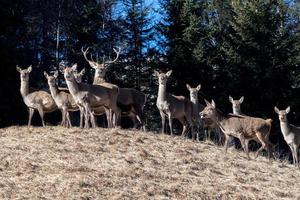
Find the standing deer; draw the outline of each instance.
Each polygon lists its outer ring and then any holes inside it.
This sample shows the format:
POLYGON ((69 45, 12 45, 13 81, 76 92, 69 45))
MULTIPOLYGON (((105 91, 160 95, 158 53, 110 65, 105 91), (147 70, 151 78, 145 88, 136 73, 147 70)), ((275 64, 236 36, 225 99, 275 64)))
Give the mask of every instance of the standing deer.
POLYGON ((182 137, 184 137, 187 131, 189 124, 192 124, 191 117, 191 104, 189 100, 183 96, 177 96, 167 93, 167 80, 170 76, 172 72, 172 70, 171 70, 166 73, 160 73, 156 71, 154 71, 155 75, 158 77, 159 83, 158 95, 156 105, 159 110, 162 121, 162 133, 164 133, 165 123, 165 118, 167 115, 169 122, 169 124, 171 135, 173 135, 172 124, 172 119, 174 118, 178 119, 183 126, 182 134, 182 137))
POLYGON ((300 128, 288 123, 287 116, 287 115, 290 111, 290 107, 286 108, 286 110, 279 110, 275 105, 274 109, 277 114, 278 114, 280 122, 281 131, 287 144, 288 144, 291 150, 293 159, 293 163, 294 165, 299 167, 298 150, 299 152, 300 142, 300 128))
POLYGON ((79 110, 79 109, 71 94, 67 92, 59 90, 57 87, 56 82, 58 76, 58 72, 56 71, 53 76, 48 75, 45 71, 44 74, 45 78, 46 77, 49 87, 51 95, 62 114, 62 121, 61 125, 67 127, 72 127, 71 121, 69 116, 69 112, 75 111, 79 110))
MULTIPOLYGON (((142 128, 145 132, 145 119, 143 111, 146 101, 146 95, 143 93, 139 91, 132 88, 119 88, 119 93, 117 101, 118 106, 121 108, 122 112, 122 116, 128 116, 132 118, 133 122, 135 122, 137 118, 140 123, 142 127, 142 128)), ((113 49, 116 54, 116 58, 114 60, 108 61, 103 60, 103 63, 98 63, 91 59, 88 59, 87 54, 89 49, 88 47, 85 51, 82 47, 82 52, 84 56, 85 59, 94 70, 95 68, 95 72, 93 84, 98 85, 110 85, 110 83, 106 82, 105 77, 107 71, 109 66, 118 60, 119 56, 120 50, 113 49)), ((108 124, 112 119, 112 117, 110 113, 107 114, 107 118, 108 124)), ((98 112, 95 113, 101 114, 101 110, 103 112, 103 108, 98 108, 98 112)))
MULTIPOLYGON (((199 140, 199 135, 198 130, 199 132, 199 127, 202 127, 205 131, 205 137, 206 139, 210 138, 211 132, 211 130, 213 130, 217 133, 219 133, 219 129, 218 127, 212 120, 208 119, 201 119, 199 113, 200 112, 204 109, 205 106, 199 103, 198 97, 198 93, 201 88, 201 85, 199 85, 195 88, 193 88, 188 84, 186 84, 186 86, 190 93, 191 109, 191 113, 193 125, 192 128, 196 127, 197 131, 196 130, 197 138, 198 142, 199 140)), ((194 129, 193 132, 195 131, 194 129)))
POLYGON ((203 127, 203 122, 200 117, 199 114, 199 112, 203 110, 204 106, 198 102, 198 93, 201 88, 201 87, 200 83, 196 88, 192 88, 189 84, 186 84, 186 86, 190 93, 191 109, 192 130, 192 132, 194 133, 192 137, 194 141, 195 140, 195 131, 196 133, 197 135, 197 141, 199 141, 199 134, 198 132, 200 128, 200 126, 203 127), (195 126, 196 127, 196 131, 195 130, 195 126))
POLYGON ((229 95, 229 100, 232 104, 233 114, 238 115, 243 115, 242 111, 241 110, 241 104, 243 103, 244 99, 243 95, 239 100, 235 100, 230 96, 229 95))
POLYGON ((24 102, 28 108, 29 109, 29 113, 28 126, 31 126, 31 121, 35 110, 37 110, 38 111, 42 121, 42 125, 45 126, 44 117, 44 113, 49 113, 54 111, 58 108, 57 107, 54 100, 53 99, 50 94, 44 91, 37 91, 30 93, 29 90, 29 77, 30 73, 32 70, 32 66, 30 66, 26 69, 22 69, 16 65, 16 69, 20 74, 21 83, 20 92, 22 96, 24 102))
MULTIPOLYGON (((62 66, 62 70, 69 90, 75 101, 79 107, 81 115, 85 117, 85 123, 84 127, 89 129, 89 123, 91 120, 92 127, 96 127, 96 123, 95 118, 93 112, 94 108, 103 107, 107 110, 111 109, 116 116, 112 126, 117 126, 118 118, 120 114, 120 110, 117 106, 117 97, 119 93, 119 88, 116 86, 111 84, 110 86, 95 85, 91 85, 83 83, 78 83, 75 78, 74 74, 77 70, 77 64, 75 64, 71 67, 62 66)), ((82 123, 79 127, 83 127, 82 123)))
POLYGON ((235 137, 239 139, 243 148, 247 155, 248 159, 250 159, 249 154, 248 144, 250 140, 260 141, 259 142, 262 146, 258 149, 256 153, 256 157, 258 156, 259 152, 263 150, 263 149, 267 149, 270 157, 272 150, 272 145, 269 140, 269 136, 271 128, 271 124, 272 120, 270 119, 264 120, 264 119, 245 116, 226 116, 221 113, 216 107, 214 100, 210 103, 206 101, 207 106, 204 109, 200 114, 201 118, 207 118, 211 119, 216 122, 224 134, 225 136, 225 150, 227 153, 228 144, 228 140, 230 136, 235 137))

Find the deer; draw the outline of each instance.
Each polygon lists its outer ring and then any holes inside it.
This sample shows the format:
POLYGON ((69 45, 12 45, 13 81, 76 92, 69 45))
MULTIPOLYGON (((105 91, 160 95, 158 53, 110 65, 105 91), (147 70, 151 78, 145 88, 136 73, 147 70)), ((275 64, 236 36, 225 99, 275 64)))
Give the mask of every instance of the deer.
POLYGON ((56 110, 57 110, 57 106, 55 102, 49 93, 45 91, 41 91, 29 92, 29 77, 32 70, 32 66, 31 65, 26 69, 21 69, 17 64, 16 69, 20 74, 21 85, 20 86, 20 92, 24 102, 28 109, 29 114, 28 123, 28 127, 32 126, 31 125, 32 118, 35 111, 36 110, 37 110, 40 116, 42 122, 42 126, 45 127, 44 117, 45 113, 50 113, 56 110))
MULTIPOLYGON (((95 108, 104 107, 107 113, 110 108, 115 115, 115 120, 112 125, 113 127, 117 127, 118 117, 120 114, 120 110, 117 106, 117 97, 119 93, 119 89, 118 86, 111 84, 110 86, 96 85, 91 85, 84 83, 78 83, 75 78, 74 74, 77 70, 77 64, 75 64, 71 67, 63 66, 62 64, 60 68, 63 73, 69 90, 71 94, 79 108, 81 114, 84 118, 84 128, 89 128, 89 121, 94 129, 96 127, 96 123, 93 111, 95 108)), ((83 128, 83 126, 81 123, 80 127, 83 128)))
MULTIPOLYGON (((156 105, 160 113, 162 124, 162 128, 161 132, 164 133, 165 131, 165 118, 168 117, 171 137, 173 135, 172 124, 172 119, 175 118, 179 120, 183 127, 182 133, 181 136, 183 137, 185 136, 190 124, 192 124, 191 115, 191 104, 190 100, 183 96, 176 96, 172 94, 167 93, 167 81, 170 76, 172 72, 172 70, 170 70, 166 73, 161 72, 161 73, 155 70, 154 74, 158 79, 159 85, 158 94, 157 98, 156 105)), ((192 135, 194 134, 193 132, 192 135)))
POLYGON ((300 127, 298 127, 288 123, 287 115, 290 111, 290 107, 288 107, 284 110, 279 110, 275 105, 274 109, 277 114, 278 114, 280 122, 281 131, 286 142, 287 143, 291 150, 293 159, 293 163, 294 165, 299 167, 300 166, 299 163, 298 153, 300 145, 300 127))
POLYGON ((192 139, 195 140, 195 128, 196 126, 196 133, 197 141, 199 141, 199 134, 198 132, 201 125, 203 128, 203 122, 200 117, 199 114, 199 112, 203 110, 204 106, 198 102, 198 93, 201 88, 201 84, 199 84, 196 88, 192 88, 189 84, 186 84, 186 86, 190 93, 191 111, 192 129, 194 130, 192 131, 194 134, 192 135, 192 139))
MULTIPOLYGON (((141 126, 143 131, 145 131, 145 119, 143 110, 144 110, 145 105, 147 97, 145 94, 139 91, 132 88, 119 88, 119 94, 117 100, 117 105, 121 108, 122 112, 122 116, 130 116, 134 123, 137 119, 141 126)), ((93 83, 95 85, 109 85, 112 83, 108 83, 105 79, 105 76, 109 66, 117 61, 119 57, 120 51, 120 47, 117 51, 114 47, 113 49, 117 56, 112 60, 105 61, 103 58, 103 63, 99 63, 93 60, 91 56, 90 60, 87 55, 89 50, 88 46, 85 51, 83 48, 81 50, 85 59, 89 64, 95 71, 93 83)), ((111 121, 112 117, 110 113, 107 113, 107 122, 111 121)), ((99 109, 98 115, 101 115, 101 110, 104 111, 100 107, 99 109)))
MULTIPOLYGON (((62 115, 62 120, 61 125, 65 127, 72 127, 71 121, 70 119, 69 112, 73 112, 79 110, 79 109, 71 94, 65 91, 61 90, 59 90, 56 83, 57 81, 58 75, 58 71, 55 72, 53 76, 49 75, 44 70, 44 75, 47 80, 52 98, 53 98, 59 110, 61 111, 62 115)), ((77 76, 76 82, 81 80, 77 79, 81 76, 77 76)), ((82 117, 81 119, 81 124, 82 122, 82 117)))
POLYGON ((229 95, 229 100, 232 104, 233 114, 238 115, 244 115, 241 110, 241 104, 242 104, 244 100, 244 96, 242 96, 239 100, 235 100, 230 96, 229 95))
MULTIPOLYGON (((199 92, 201 88, 201 84, 199 84, 196 88, 192 88, 189 84, 186 84, 186 86, 190 93, 191 109, 192 122, 193 124, 192 128, 196 127, 196 128, 198 131, 200 126, 201 127, 204 129, 205 129, 205 137, 206 139, 210 138, 210 134, 211 130, 214 130, 218 132, 219 130, 217 126, 212 120, 206 119, 205 120, 200 118, 199 112, 201 112, 204 108, 205 107, 204 105, 199 103, 198 96, 198 92, 199 92)), ((197 141, 199 141, 199 133, 196 132, 197 136, 197 141)), ((193 132, 195 131, 194 129, 193 132)))
POLYGON ((249 141, 252 140, 258 141, 262 146, 259 148, 255 154, 256 159, 258 156, 259 152, 265 149, 268 151, 269 159, 272 152, 272 145, 269 140, 269 136, 271 128, 272 119, 266 119, 245 116, 225 115, 219 110, 218 110, 213 99, 211 103, 205 100, 206 106, 202 112, 200 112, 200 116, 205 119, 208 118, 213 120, 218 125, 225 136, 225 142, 224 146, 225 148, 225 152, 227 152, 228 146, 228 140, 230 136, 235 137, 239 139, 243 148, 247 155, 247 158, 250 159, 248 145, 249 141))

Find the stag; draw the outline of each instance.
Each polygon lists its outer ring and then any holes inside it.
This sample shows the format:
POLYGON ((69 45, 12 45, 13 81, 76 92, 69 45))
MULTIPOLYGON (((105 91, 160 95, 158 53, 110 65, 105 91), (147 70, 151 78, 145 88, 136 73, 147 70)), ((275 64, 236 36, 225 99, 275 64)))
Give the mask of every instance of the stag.
MULTIPOLYGON (((121 108, 122 112, 122 116, 127 116, 131 117, 134 122, 135 122, 137 118, 141 125, 143 130, 145 130, 145 122, 143 110, 146 102, 146 95, 139 91, 132 88, 119 88, 119 94, 117 100, 117 105, 121 108)), ((103 63, 98 63, 92 59, 88 59, 87 55, 89 50, 89 46, 85 51, 82 47, 82 52, 85 59, 94 70, 95 68, 95 72, 93 84, 96 85, 102 85, 107 86, 112 85, 105 80, 105 76, 109 66, 117 61, 119 57, 120 51, 120 47, 117 51, 114 47, 113 49, 117 56, 112 60, 107 61, 103 59, 103 63)), ((112 116, 110 113, 105 113, 107 114, 107 118, 108 124, 112 120, 112 116)), ((97 114, 104 114, 102 108, 98 108, 97 114)))
POLYGON ((110 108, 115 115, 115 120, 111 126, 117 126, 118 118, 120 114, 120 110, 117 106, 117 97, 119 93, 119 88, 116 86, 111 84, 110 86, 96 85, 91 85, 83 83, 78 83, 75 78, 74 74, 77 70, 77 64, 75 64, 71 67, 62 66, 61 70, 63 71, 66 82, 69 90, 80 110, 81 116, 84 116, 85 120, 85 128, 89 128, 89 123, 91 121, 92 127, 96 127, 96 122, 94 116, 93 110, 103 106, 107 113, 110 108))

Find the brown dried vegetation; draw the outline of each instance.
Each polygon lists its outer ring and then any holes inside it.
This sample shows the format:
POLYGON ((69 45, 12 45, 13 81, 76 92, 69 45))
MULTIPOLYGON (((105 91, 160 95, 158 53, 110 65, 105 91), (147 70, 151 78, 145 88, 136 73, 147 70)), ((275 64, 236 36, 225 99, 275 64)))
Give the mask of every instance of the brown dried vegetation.
POLYGON ((300 170, 285 162, 279 162, 274 160, 270 162, 264 157, 248 161, 245 153, 231 148, 226 155, 222 148, 207 142, 196 143, 186 139, 159 134, 148 133, 126 130, 88 129, 53 127, 39 128, 12 127, 0 130, 0 199, 202 199, 300 199, 300 170))

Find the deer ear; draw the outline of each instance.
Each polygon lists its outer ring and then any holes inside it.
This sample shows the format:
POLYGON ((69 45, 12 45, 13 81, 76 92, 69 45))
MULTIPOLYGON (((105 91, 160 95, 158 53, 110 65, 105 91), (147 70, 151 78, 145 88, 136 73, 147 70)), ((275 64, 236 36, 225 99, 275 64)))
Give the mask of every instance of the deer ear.
POLYGON ((172 70, 169 70, 166 74, 168 77, 172 74, 172 70))
POLYGON ((84 75, 85 73, 85 68, 83 68, 80 72, 81 75, 84 75))
POLYGON ((240 104, 243 103, 244 99, 244 96, 242 96, 239 100, 240 104))
POLYGON ((279 114, 279 110, 275 105, 274 110, 277 114, 279 114))
POLYGON ((198 92, 201 88, 201 84, 199 84, 196 89, 197 89, 198 92))
POLYGON ((48 75, 49 76, 45 70, 43 73, 46 78, 48 79, 48 75))
POLYGON ((285 111, 287 114, 290 112, 290 106, 288 106, 285 111))
POLYGON ((32 70, 32 65, 30 65, 27 69, 28 72, 30 73, 32 70))
POLYGON ((207 106, 211 105, 210 102, 205 99, 204 100, 207 106))
POLYGON ((72 68, 71 66, 72 71, 76 72, 77 70, 77 63, 76 63, 74 64, 73 64, 72 68))
POLYGON ((187 89, 190 90, 191 90, 191 88, 189 84, 186 84, 187 89))
POLYGON ((58 75, 58 71, 55 71, 54 76, 55 79, 57 79, 57 78, 59 74, 58 75))
POLYGON ((16 66, 16 70, 20 73, 22 70, 17 64, 16 66))
POLYGON ((216 105, 213 99, 211 103, 211 104, 213 108, 216 108, 216 105))
POLYGON ((232 104, 234 100, 233 99, 230 95, 229 98, 229 100, 232 104))
POLYGON ((158 77, 159 76, 159 72, 155 70, 154 71, 154 75, 158 77))

